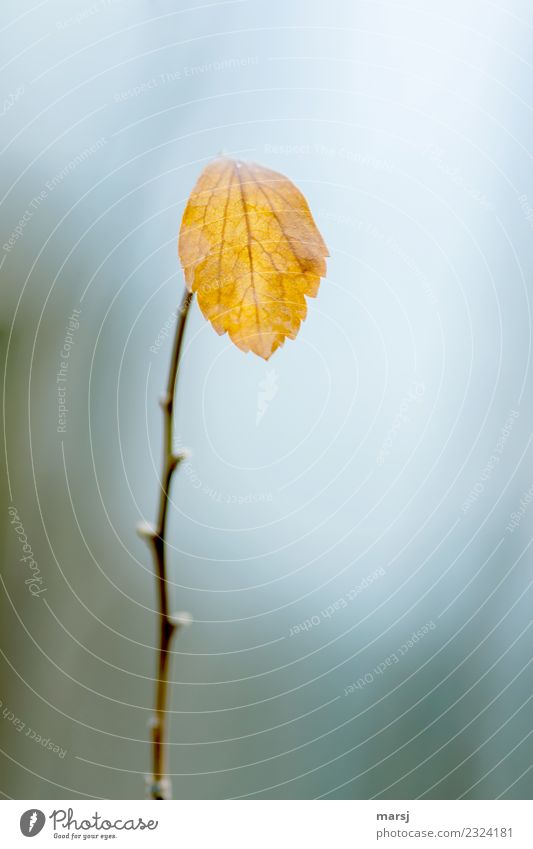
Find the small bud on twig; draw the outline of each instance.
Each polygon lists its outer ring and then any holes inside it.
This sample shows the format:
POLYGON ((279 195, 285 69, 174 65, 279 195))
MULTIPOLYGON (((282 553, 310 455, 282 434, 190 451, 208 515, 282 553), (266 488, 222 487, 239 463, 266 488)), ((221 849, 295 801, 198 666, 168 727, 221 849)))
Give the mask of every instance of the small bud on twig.
POLYGON ((139 536, 150 541, 154 539, 157 535, 154 525, 146 521, 138 522, 136 529, 139 536))
POLYGON ((170 622, 175 628, 188 627, 193 623, 193 619, 192 615, 188 612, 184 611, 179 611, 172 614, 169 618, 170 622))
POLYGON ((147 775, 145 777, 147 798, 158 800, 167 800, 171 798, 171 783, 169 778, 162 778, 156 781, 153 776, 147 775))

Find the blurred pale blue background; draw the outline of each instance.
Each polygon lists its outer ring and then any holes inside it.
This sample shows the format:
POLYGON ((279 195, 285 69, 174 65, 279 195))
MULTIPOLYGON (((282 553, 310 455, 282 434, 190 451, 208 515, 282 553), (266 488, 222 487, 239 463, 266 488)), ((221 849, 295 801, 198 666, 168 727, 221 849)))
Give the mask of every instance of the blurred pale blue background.
POLYGON ((531 645, 532 422, 530 289, 533 265, 532 68, 533 10, 526 0, 425 2, 214 2, 49 0, 30 4, 3 0, 2 43, 0 295, 4 390, 1 748, 1 793, 12 798, 140 797, 149 760, 148 729, 155 658, 154 588, 149 552, 133 531, 138 520, 154 518, 161 443, 161 416, 156 402, 166 377, 171 342, 162 336, 184 288, 175 243, 184 203, 202 166, 220 152, 249 158, 287 174, 304 191, 330 250, 329 271, 298 338, 265 362, 243 354, 214 332, 194 307, 188 330, 176 421, 177 441, 191 447, 192 457, 175 478, 170 528, 173 608, 191 611, 196 622, 174 644, 170 766, 176 798, 340 798, 529 798, 533 790, 531 645), (33 598, 9 507, 16 508, 47 591, 33 598), (72 310, 81 311, 70 341, 64 432, 58 432, 57 372, 72 310))

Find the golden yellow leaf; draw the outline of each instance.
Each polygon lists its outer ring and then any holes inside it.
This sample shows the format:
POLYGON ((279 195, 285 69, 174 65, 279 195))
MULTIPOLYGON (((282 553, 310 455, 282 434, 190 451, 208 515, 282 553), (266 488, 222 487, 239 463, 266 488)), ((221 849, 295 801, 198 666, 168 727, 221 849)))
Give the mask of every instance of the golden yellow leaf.
POLYGON ((183 216, 179 239, 179 253, 189 291, 196 293, 201 310, 219 334, 227 332, 234 343, 245 352, 250 350, 267 360, 286 338, 295 338, 307 311, 305 296, 316 297, 321 277, 325 276, 327 248, 316 226, 305 198, 292 182, 282 175, 254 163, 243 162, 224 157, 211 162, 201 174, 191 194, 183 216))

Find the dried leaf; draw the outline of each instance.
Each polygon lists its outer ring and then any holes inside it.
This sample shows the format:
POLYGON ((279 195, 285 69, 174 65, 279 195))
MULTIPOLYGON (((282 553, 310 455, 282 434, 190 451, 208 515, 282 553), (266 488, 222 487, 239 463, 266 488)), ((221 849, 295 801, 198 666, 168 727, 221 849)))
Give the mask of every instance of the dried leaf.
POLYGON ((316 297, 321 277, 325 276, 327 248, 315 224, 306 200, 292 182, 282 175, 256 164, 221 158, 209 164, 201 174, 190 196, 182 221, 179 240, 179 253, 189 291, 197 293, 200 309, 219 334, 228 332, 233 342, 243 351, 252 351, 267 360, 287 337, 294 339, 307 312, 305 296, 316 297))

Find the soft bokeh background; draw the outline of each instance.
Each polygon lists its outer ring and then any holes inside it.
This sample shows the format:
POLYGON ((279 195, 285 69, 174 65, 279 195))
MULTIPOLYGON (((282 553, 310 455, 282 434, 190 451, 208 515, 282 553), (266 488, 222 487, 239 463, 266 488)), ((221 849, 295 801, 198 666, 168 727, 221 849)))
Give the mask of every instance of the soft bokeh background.
POLYGON ((531 626, 532 422, 530 289, 533 266, 532 97, 533 8, 524 0, 270 2, 254 0, 190 4, 165 0, 51 0, 31 3, 2 0, 2 45, 0 294, 4 413, 1 741, 1 793, 14 798, 142 798, 150 751, 147 743, 155 659, 154 585, 149 552, 133 530, 138 520, 154 518, 161 447, 161 415, 156 401, 165 381, 171 342, 163 337, 184 287, 175 242, 186 199, 203 165, 222 151, 284 172, 304 191, 330 249, 329 271, 298 338, 265 363, 217 336, 194 307, 188 329, 176 418, 177 440, 193 453, 175 479, 170 527, 173 608, 190 611, 196 621, 175 643, 170 737, 174 795, 179 798, 530 798, 533 791, 531 626), (58 433, 57 375, 69 317, 81 310, 69 353, 65 433, 58 433), (47 590, 34 598, 8 507, 16 508, 47 590), (401 656, 399 650, 416 630, 421 633, 401 656), (26 214, 13 245, 8 240, 26 214))

